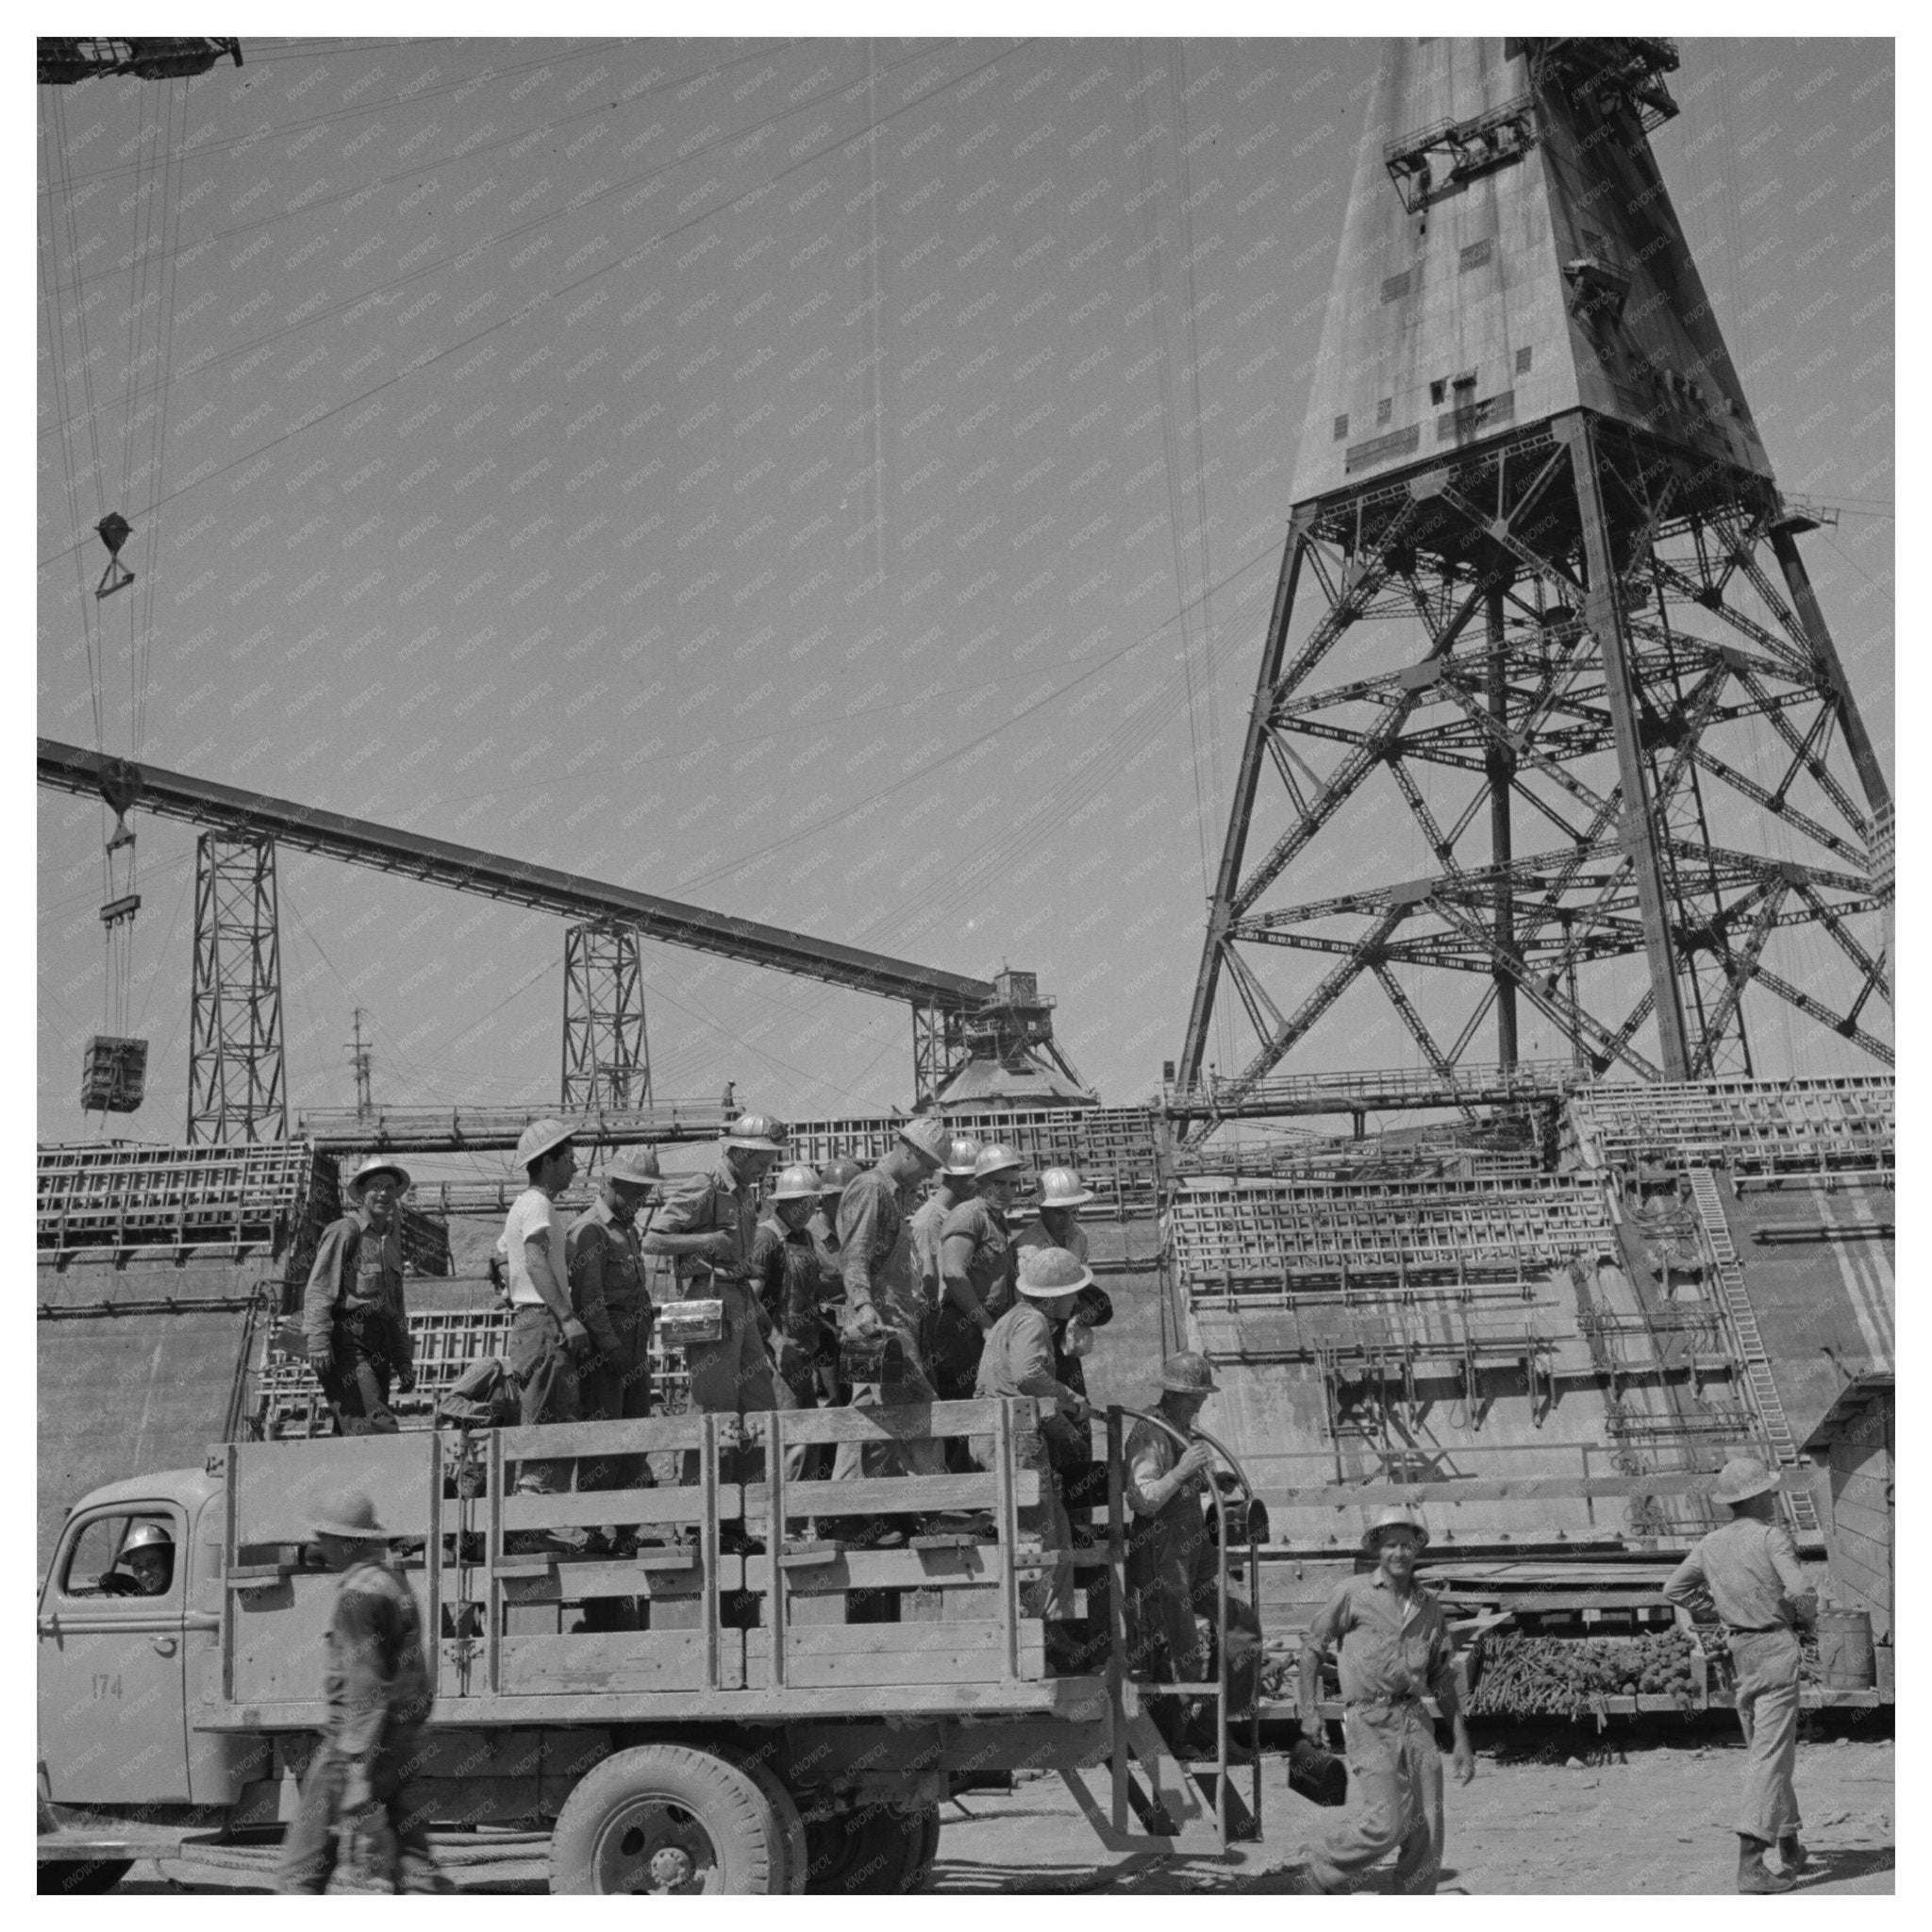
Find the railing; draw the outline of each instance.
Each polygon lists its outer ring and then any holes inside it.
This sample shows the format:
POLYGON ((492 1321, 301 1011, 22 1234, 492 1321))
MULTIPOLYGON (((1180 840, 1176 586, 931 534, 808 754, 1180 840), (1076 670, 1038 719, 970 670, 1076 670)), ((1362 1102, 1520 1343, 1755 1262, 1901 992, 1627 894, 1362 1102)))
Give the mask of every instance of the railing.
POLYGON ((1251 1083, 1215 1076, 1190 1087, 1164 1085, 1160 1092, 1162 1109, 1173 1118, 1202 1119, 1285 1116, 1503 1104, 1513 1101, 1558 1101, 1588 1078, 1569 1060, 1453 1068, 1446 1078, 1431 1070, 1398 1069, 1286 1076, 1251 1083))
MULTIPOLYGON (((521 1108, 379 1108, 365 1117, 351 1109, 310 1109, 297 1114, 297 1131, 328 1151, 365 1150, 510 1150, 532 1121, 559 1114, 556 1106, 535 1105, 521 1108)), ((641 1109, 593 1113, 572 1121, 576 1140, 586 1145, 704 1140, 718 1135, 740 1109, 713 1101, 666 1099, 641 1109)))

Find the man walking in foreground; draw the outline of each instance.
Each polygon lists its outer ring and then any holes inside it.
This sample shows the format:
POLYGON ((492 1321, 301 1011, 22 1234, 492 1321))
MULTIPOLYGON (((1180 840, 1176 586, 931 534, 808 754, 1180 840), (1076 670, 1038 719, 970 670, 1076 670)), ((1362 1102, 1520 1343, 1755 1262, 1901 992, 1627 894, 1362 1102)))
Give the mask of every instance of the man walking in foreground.
POLYGON ((326 1634, 328 1725, 303 1779, 297 1816, 285 1836, 275 1890, 289 1893, 323 1893, 338 1862, 337 1830, 358 1842, 363 1872, 395 1892, 448 1892, 452 1888, 434 1861, 426 1835, 424 1787, 410 1784, 422 1753, 423 1727, 431 1707, 420 1616, 412 1591, 391 1562, 385 1533, 367 1496, 352 1491, 321 1505, 309 1526, 331 1570, 341 1575, 326 1634))
POLYGON ((1349 1810, 1326 1837, 1312 1846, 1302 1890, 1323 1893, 1347 1891, 1387 1852, 1398 1850, 1393 1889, 1397 1894, 1434 1894, 1440 1878, 1444 1840, 1442 1764, 1423 1696, 1433 1694, 1454 1731, 1453 1764, 1458 1782, 1467 1785, 1474 1774, 1474 1757, 1453 1672, 1453 1643, 1438 1598, 1414 1580, 1415 1558, 1429 1538, 1420 1512, 1399 1505, 1383 1510, 1363 1538, 1378 1567, 1344 1581, 1315 1619, 1300 1658, 1299 1703, 1304 1734, 1317 1738, 1321 1658, 1337 1646, 1351 1790, 1349 1810))
POLYGON ((1754 1458, 1735 1457, 1726 1462, 1712 1491, 1713 1499, 1729 1507, 1732 1519, 1705 1536, 1666 1581, 1662 1591, 1671 1602, 1690 1607, 1708 1600, 1724 1625, 1735 1674, 1734 1702, 1747 1747, 1740 1804, 1735 1824, 1740 1844, 1736 1890, 1748 1895, 1790 1891, 1807 1864, 1793 1784, 1801 1657, 1796 1626, 1815 1622, 1816 1598, 1806 1583, 1791 1536, 1774 1518, 1777 1475, 1754 1458), (1763 1864, 1765 1851, 1775 1840, 1782 1868, 1774 1874, 1763 1864))

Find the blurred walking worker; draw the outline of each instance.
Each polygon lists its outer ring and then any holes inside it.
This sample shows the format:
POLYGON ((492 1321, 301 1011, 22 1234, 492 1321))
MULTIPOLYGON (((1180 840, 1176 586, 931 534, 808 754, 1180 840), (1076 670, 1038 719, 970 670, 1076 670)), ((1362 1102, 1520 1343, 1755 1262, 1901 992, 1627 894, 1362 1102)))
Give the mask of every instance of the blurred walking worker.
POLYGON ((1673 1603, 1700 1609, 1707 1603, 1723 1622, 1735 1675, 1734 1702, 1747 1748, 1740 1807, 1734 1825, 1740 1842, 1736 1890, 1748 1895, 1790 1891, 1808 1861, 1799 1837, 1800 1817, 1793 1783, 1800 1693, 1801 1645, 1797 1631, 1816 1622, 1816 1598, 1805 1580, 1791 1536, 1775 1519, 1776 1474, 1753 1457, 1727 1460, 1711 1492, 1714 1500, 1729 1507, 1732 1519, 1705 1536, 1666 1580, 1662 1592, 1673 1603), (1764 1854, 1775 1841, 1782 1869, 1774 1873, 1765 1866, 1764 1854))
POLYGON ((1350 1577, 1335 1591, 1310 1626, 1299 1672, 1300 1716, 1305 1736, 1319 1736, 1320 1668, 1324 1654, 1337 1647, 1351 1790, 1349 1810, 1326 1837, 1312 1845, 1303 1889, 1324 1893, 1357 1890, 1368 1870, 1391 1850, 1398 1854, 1393 1878, 1397 1894, 1433 1895, 1440 1881, 1444 1838, 1442 1762, 1423 1697, 1432 1694, 1454 1729, 1453 1764, 1459 1783, 1470 1783, 1475 1768, 1453 1668, 1453 1641, 1439 1600, 1414 1579, 1415 1560, 1429 1535, 1420 1512, 1399 1505, 1383 1509, 1363 1538, 1378 1563, 1374 1572, 1350 1577))
POLYGON ((337 1827, 354 1845, 364 1874, 394 1892, 448 1892, 452 1888, 437 1867, 427 1840, 428 1788, 413 1780, 432 1700, 425 1662, 422 1623, 413 1593, 391 1561, 386 1534, 368 1497, 353 1491, 320 1505, 309 1525, 330 1569, 341 1576, 325 1637, 328 1723, 302 1782, 297 1813, 284 1839, 275 1889, 284 1893, 323 1893, 338 1860, 337 1827))
POLYGON ((408 1172, 393 1160, 371 1157, 347 1183, 352 1210, 327 1226, 320 1239, 303 1300, 302 1324, 308 1361, 330 1405, 338 1436, 395 1432, 398 1424, 389 1405, 391 1380, 405 1395, 414 1390, 413 1352, 404 1303, 402 1255, 397 1225, 401 1198, 411 1183, 408 1172))

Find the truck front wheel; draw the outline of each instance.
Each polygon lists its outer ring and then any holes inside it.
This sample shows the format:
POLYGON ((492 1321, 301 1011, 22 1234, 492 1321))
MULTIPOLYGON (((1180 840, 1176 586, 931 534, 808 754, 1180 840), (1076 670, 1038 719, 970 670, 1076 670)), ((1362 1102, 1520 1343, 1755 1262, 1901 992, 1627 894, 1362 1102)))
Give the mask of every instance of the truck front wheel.
POLYGON ((573 1790, 558 1820, 551 1845, 549 1890, 555 1893, 642 1894, 766 1894, 784 1890, 786 1879, 782 1827, 768 1797, 752 1776, 718 1757, 684 1746, 659 1743, 630 1747, 600 1761, 573 1790))

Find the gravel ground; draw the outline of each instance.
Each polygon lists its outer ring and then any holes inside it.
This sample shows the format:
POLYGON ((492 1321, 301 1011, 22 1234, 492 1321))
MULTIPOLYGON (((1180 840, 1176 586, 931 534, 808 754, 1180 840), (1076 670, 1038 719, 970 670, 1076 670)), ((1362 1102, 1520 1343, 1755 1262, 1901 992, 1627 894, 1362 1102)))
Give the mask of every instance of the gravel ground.
MULTIPOLYGON (((1468 1789, 1449 1783, 1445 1892, 1476 1895, 1592 1893, 1724 1894, 1732 1889, 1737 1840, 1729 1824, 1742 1751, 1724 1721, 1713 1719, 1677 1730, 1613 1728, 1599 1736, 1589 1724, 1478 1732, 1478 1775, 1468 1789)), ((1288 1890, 1309 1837, 1323 1830, 1326 1815, 1287 1790, 1284 1762, 1275 1757, 1263 1768, 1263 1842, 1238 1848, 1226 1863, 1102 1854, 1065 1788, 1057 1777, 1028 1778, 1009 1795, 976 1792, 945 1807, 936 1892, 1276 1893, 1288 1890)), ((1796 1784, 1814 1869, 1800 1881, 1804 1891, 1890 1895, 1894 1890, 1894 1748, 1891 1740, 1858 1733, 1801 1743, 1796 1784)), ((540 1867, 458 1873, 463 1890, 541 1892, 540 1867)), ((163 1880, 152 1864, 137 1864, 120 1890, 148 1893, 215 1889, 163 1880)))

